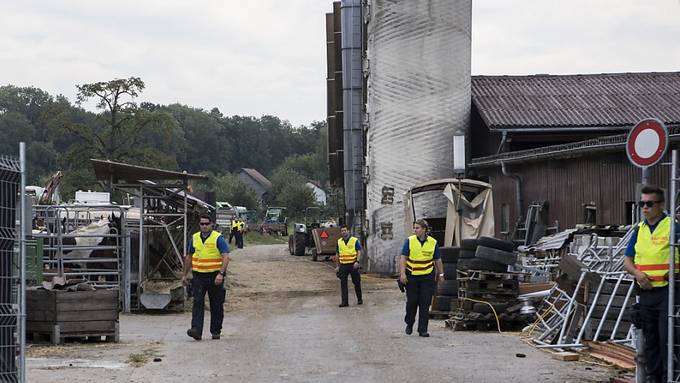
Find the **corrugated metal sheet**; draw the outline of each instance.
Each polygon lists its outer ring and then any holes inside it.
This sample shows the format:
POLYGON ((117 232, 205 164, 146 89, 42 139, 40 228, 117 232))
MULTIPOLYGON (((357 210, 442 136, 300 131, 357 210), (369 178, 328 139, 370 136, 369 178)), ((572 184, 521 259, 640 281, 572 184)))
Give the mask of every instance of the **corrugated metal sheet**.
POLYGON ((680 123, 680 72, 668 72, 664 73, 629 73, 573 75, 493 76, 476 76, 472 78, 472 99, 489 129, 504 129, 566 127, 617 127, 633 125, 641 119, 653 116, 669 124, 680 123))

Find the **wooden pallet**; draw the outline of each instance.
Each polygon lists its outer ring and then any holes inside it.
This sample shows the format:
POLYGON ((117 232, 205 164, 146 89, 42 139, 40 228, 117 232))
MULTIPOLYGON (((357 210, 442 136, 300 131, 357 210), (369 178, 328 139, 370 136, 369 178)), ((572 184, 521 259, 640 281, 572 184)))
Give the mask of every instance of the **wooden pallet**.
POLYGON ((59 344, 71 338, 81 340, 105 337, 109 341, 117 342, 119 338, 118 321, 118 290, 110 290, 78 291, 73 292, 53 290, 27 290, 27 298, 26 334, 32 337, 36 342, 46 338, 54 344, 59 344))
POLYGON ((469 271, 459 273, 466 275, 459 275, 459 280, 461 277, 473 280, 509 280, 526 281, 529 275, 525 273, 515 272, 494 272, 478 270, 467 270, 469 271))
POLYGON ((473 292, 492 293, 497 292, 503 295, 517 295, 519 292, 519 280, 509 279, 483 280, 465 278, 467 279, 458 279, 459 290, 463 289, 469 292, 473 292))
POLYGON ((496 317, 490 313, 484 314, 468 311, 464 309, 458 309, 451 312, 449 320, 445 321, 446 327, 456 331, 497 331, 499 321, 501 327, 501 331, 516 331, 520 330, 528 324, 534 318, 530 316, 525 316, 515 313, 498 313, 498 323, 496 317))
MULTIPOLYGON (((445 326, 455 331, 498 331, 498 324, 494 319, 490 320, 480 319, 479 320, 455 318, 445 320, 445 326)), ((501 331, 518 331, 526 326, 526 322, 522 321, 517 321, 503 320, 499 320, 501 328, 501 331)))
POLYGON ((48 342, 56 345, 66 343, 70 341, 81 342, 97 341, 114 342, 118 343, 120 339, 119 332, 119 326, 118 322, 114 322, 113 331, 103 332, 100 331, 96 332, 92 331, 92 332, 83 331, 79 332, 71 332, 63 333, 60 325, 53 325, 51 331, 33 331, 27 333, 27 340, 36 343, 41 343, 48 342))
POLYGON ((445 327, 450 329, 454 331, 497 331, 497 326, 495 322, 485 321, 466 321, 454 319, 449 319, 445 321, 445 327))
POLYGON ((499 291, 468 291, 465 289, 458 289, 458 300, 463 301, 468 298, 478 300, 493 302, 497 303, 506 302, 513 299, 517 297, 517 293, 513 293, 512 291, 503 292, 499 291))

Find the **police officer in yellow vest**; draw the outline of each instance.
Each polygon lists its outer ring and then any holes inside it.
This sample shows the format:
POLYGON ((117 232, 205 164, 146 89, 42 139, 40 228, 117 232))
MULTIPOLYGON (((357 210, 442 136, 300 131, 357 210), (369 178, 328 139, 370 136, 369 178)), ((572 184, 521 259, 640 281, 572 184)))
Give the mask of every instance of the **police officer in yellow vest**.
MULTIPOLYGON (((671 226, 674 220, 663 212, 664 202, 664 191, 652 185, 643 187, 639 204, 645 218, 639 225, 632 237, 627 248, 624 261, 624 268, 634 277, 639 286, 640 317, 644 339, 644 351, 646 367, 647 382, 666 382, 666 375, 668 330, 667 326, 668 308, 668 282, 671 226)), ((676 249, 676 256, 674 270, 678 271, 678 257, 676 249)))
POLYGON ((243 241, 245 232, 245 223, 241 217, 237 221, 236 245, 239 249, 240 249, 244 247, 243 241))
POLYGON ((341 237, 337 242, 336 255, 335 259, 336 265, 336 271, 341 284, 341 302, 339 307, 348 307, 348 288, 347 281, 348 275, 351 275, 353 286, 354 284, 357 301, 357 305, 363 305, 359 267, 360 265, 359 260, 362 248, 357 238, 350 235, 349 229, 347 225, 341 225, 341 237))
POLYGON ((211 318, 210 323, 210 331, 213 339, 220 339, 223 320, 223 308, 226 293, 224 285, 224 279, 229 261, 229 246, 223 236, 218 232, 213 230, 213 223, 210 215, 200 215, 200 231, 194 234, 188 244, 187 255, 184 260, 184 272, 182 280, 183 284, 187 285, 187 275, 191 269, 193 277, 193 306, 191 327, 186 334, 197 340, 201 340, 204 320, 204 302, 206 291, 209 297, 211 318))
POLYGON ((235 238, 236 243, 238 241, 237 234, 239 226, 238 219, 239 218, 233 218, 229 234, 229 244, 231 244, 232 240, 232 238, 235 238))
POLYGON ((413 226, 414 235, 405 240, 400 257, 400 280, 406 287, 407 302, 405 319, 406 325, 405 333, 409 335, 412 333, 415 320, 416 311, 419 311, 418 326, 417 330, 420 337, 429 337, 428 329, 429 313, 429 308, 435 288, 435 280, 444 281, 443 265, 441 259, 437 242, 434 238, 427 235, 428 223, 422 219, 416 221, 413 226))

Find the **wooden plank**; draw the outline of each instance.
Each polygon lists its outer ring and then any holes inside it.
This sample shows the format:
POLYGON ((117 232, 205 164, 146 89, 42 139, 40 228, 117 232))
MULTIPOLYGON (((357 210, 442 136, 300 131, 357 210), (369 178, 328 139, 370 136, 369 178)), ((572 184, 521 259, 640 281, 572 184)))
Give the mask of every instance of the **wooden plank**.
POLYGON ((531 283, 519 283, 519 295, 521 295, 541 291, 550 290, 554 286, 555 282, 535 282, 531 283))
POLYGON ((572 352, 557 352, 555 353, 551 353, 551 357, 554 359, 564 361, 578 361, 580 356, 578 353, 572 352))
POLYGON ((636 364, 627 360, 624 360, 614 356, 605 353, 595 352, 589 352, 589 355, 595 358, 600 359, 613 364, 620 368, 628 370, 633 370, 636 368, 636 364))
MULTIPOLYGON (((59 323, 60 331, 62 337, 72 333, 115 333, 116 321, 81 321, 79 322, 63 322, 59 323)), ((54 323, 48 322, 27 321, 27 332, 38 333, 51 333, 54 327, 54 323)))
POLYGON ((635 369, 636 365, 635 361, 636 357, 635 350, 631 348, 613 343, 607 342, 584 342, 584 344, 588 346, 588 354, 594 357, 606 361, 624 369, 631 370, 635 369))
POLYGON ((57 300, 57 304, 69 302, 73 301, 100 300, 118 300, 118 290, 96 290, 92 291, 75 291, 77 292, 58 291, 56 292, 57 300))
POLYGON ((27 307, 26 316, 26 321, 56 322, 56 312, 52 310, 43 310, 32 308, 27 307))
POLYGON ((104 300, 99 301, 71 302, 66 302, 58 303, 57 308, 57 312, 72 312, 100 310, 118 309, 118 301, 104 300))
POLYGON ((56 312, 50 311, 37 311, 27 312, 27 320, 41 322, 51 322, 55 324, 65 322, 93 321, 108 320, 117 320, 119 316, 119 312, 117 308, 112 309, 79 311, 56 312))
POLYGON ((102 310, 79 311, 65 312, 59 312, 57 315, 57 319, 61 325, 65 322, 96 321, 114 321, 118 320, 119 316, 119 312, 117 308, 114 309, 102 310))
POLYGON ((44 290, 26 290, 26 303, 27 309, 32 307, 43 309, 49 309, 54 310, 56 307, 56 300, 54 295, 50 291, 44 290))

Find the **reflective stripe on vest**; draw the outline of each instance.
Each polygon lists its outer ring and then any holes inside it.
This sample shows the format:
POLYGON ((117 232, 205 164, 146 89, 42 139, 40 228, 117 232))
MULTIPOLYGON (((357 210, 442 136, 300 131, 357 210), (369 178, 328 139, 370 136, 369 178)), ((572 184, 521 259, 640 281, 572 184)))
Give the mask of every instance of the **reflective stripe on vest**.
POLYGON ((356 244, 358 240, 356 237, 350 237, 346 245, 343 238, 338 239, 337 243, 338 247, 339 263, 342 264, 352 264, 357 262, 357 255, 356 244))
POLYGON ((414 235, 409 237, 409 255, 406 264, 406 269, 410 271, 412 275, 425 275, 430 274, 433 270, 434 265, 433 262, 433 255, 438 241, 428 235, 426 240, 422 245, 416 235, 414 235))
POLYGON ((213 230, 209 237, 203 242, 200 235, 200 232, 193 234, 192 243, 195 251, 192 257, 192 270, 195 272, 211 272, 220 271, 222 264, 222 257, 217 246, 217 240, 221 234, 213 230))
MULTIPOLYGON (((635 267, 647 274, 653 287, 662 287, 668 284, 669 261, 670 243, 669 243, 672 220, 667 216, 658 223, 652 234, 649 227, 644 221, 639 224, 639 228, 637 234, 637 240, 635 246, 635 255, 634 259, 635 267)), ((675 254, 675 270, 678 270, 679 261, 677 248, 675 254)))

